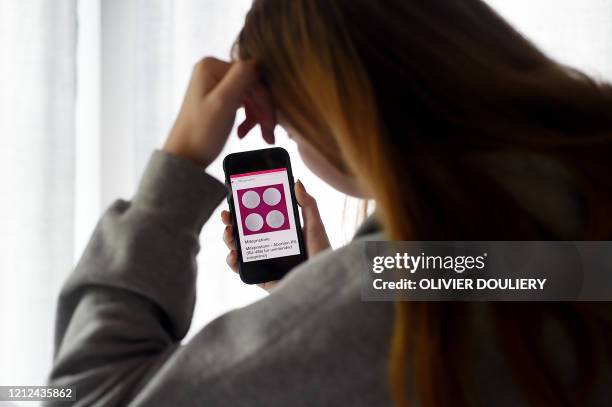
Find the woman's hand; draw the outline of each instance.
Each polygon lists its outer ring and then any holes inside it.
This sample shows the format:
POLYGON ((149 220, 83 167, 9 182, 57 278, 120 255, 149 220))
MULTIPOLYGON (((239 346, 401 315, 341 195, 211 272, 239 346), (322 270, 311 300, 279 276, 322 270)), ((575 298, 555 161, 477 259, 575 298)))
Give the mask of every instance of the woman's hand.
POLYGON ((189 159, 201 166, 206 167, 216 159, 223 149, 234 123, 237 109, 244 105, 247 114, 245 122, 239 127, 239 136, 244 137, 255 125, 260 124, 264 137, 269 143, 274 141, 273 131, 276 124, 274 113, 267 91, 259 84, 255 63, 251 61, 240 61, 229 63, 213 58, 204 58, 195 67, 181 109, 164 147, 166 152, 189 159))
MULTIPOLYGON (((302 183, 299 180, 295 185, 295 193, 298 204, 302 209, 302 213, 304 220, 304 225, 303 230, 307 252, 309 257, 311 257, 331 247, 328 237, 321 219, 316 200, 306 191, 302 183)), ((226 226, 223 233, 223 239, 230 251, 227 257, 227 263, 234 272, 238 273, 238 261, 236 245, 234 239, 233 230, 229 211, 222 211, 221 216, 223 222, 226 226)), ((266 283, 259 284, 259 286, 269 292, 270 292, 278 282, 275 281, 266 283)))

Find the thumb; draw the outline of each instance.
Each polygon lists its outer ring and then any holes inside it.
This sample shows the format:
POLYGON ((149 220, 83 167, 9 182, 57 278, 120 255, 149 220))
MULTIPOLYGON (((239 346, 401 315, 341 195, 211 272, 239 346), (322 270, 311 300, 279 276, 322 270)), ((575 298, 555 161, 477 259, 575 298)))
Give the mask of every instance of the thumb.
POLYGON ((301 181, 298 180, 295 185, 295 191, 297 202, 302 209, 302 213, 304 221, 304 232, 308 254, 312 256, 331 247, 330 243, 321 218, 315 198, 308 193, 301 181))

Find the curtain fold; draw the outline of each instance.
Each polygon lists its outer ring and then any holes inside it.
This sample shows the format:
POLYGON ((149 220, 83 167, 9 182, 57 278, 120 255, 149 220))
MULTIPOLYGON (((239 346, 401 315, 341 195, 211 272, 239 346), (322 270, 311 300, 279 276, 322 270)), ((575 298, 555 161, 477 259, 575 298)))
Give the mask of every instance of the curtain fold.
POLYGON ((64 0, 60 2, 1 0, 0 5, 0 179, 0 313, 0 384, 41 384, 50 365, 54 302, 61 282, 72 267, 73 231, 74 139, 76 11, 75 0, 64 0))

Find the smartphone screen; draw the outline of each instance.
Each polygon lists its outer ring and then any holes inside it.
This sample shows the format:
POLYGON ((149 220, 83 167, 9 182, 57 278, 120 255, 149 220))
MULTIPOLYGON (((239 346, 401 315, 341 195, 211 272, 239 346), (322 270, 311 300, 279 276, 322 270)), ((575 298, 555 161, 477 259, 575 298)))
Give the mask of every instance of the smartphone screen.
POLYGON ((231 187, 242 257, 242 261, 246 263, 256 261, 300 254, 300 248, 294 214, 287 168, 273 169, 230 175, 231 187))
POLYGON ((237 251, 240 275, 244 282, 250 284, 278 280, 294 267, 306 259, 297 205, 295 199, 293 177, 288 153, 282 147, 229 154, 224 160, 224 168, 229 189, 228 199, 237 251))

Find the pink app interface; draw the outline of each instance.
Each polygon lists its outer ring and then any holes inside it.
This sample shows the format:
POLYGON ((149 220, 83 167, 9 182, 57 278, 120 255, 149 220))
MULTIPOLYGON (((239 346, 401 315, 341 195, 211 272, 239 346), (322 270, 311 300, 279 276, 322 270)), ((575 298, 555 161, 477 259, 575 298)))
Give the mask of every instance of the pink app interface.
POLYGON ((299 246, 291 197, 288 175, 286 167, 277 169, 260 171, 234 175, 230 176, 233 200, 235 210, 243 260, 245 262, 268 259, 299 254, 299 246))

